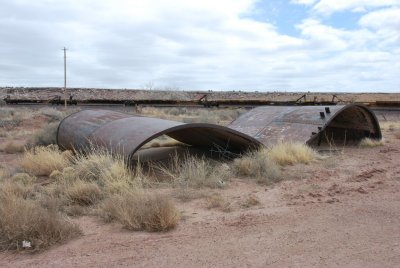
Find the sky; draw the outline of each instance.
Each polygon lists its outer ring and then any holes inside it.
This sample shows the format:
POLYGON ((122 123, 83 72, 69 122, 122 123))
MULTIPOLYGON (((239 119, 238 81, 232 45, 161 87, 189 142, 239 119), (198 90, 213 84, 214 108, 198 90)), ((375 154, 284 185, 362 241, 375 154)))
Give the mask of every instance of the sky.
POLYGON ((0 0, 0 86, 51 87, 62 87, 64 82, 63 47, 67 47, 67 87, 146 89, 209 90, 352 92, 400 92, 400 0, 183 0, 0 0))

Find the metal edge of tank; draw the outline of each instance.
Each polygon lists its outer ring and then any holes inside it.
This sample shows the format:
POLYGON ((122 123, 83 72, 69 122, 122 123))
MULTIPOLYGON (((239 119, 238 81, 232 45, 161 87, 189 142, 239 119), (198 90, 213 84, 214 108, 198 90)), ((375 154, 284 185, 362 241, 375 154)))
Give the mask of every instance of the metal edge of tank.
POLYGON ((355 103, 353 104, 349 104, 345 105, 335 112, 333 116, 330 117, 328 121, 324 124, 319 132, 309 138, 306 142, 306 144, 308 144, 313 140, 318 137, 318 135, 326 129, 334 119, 338 116, 343 112, 344 112, 348 109, 355 107, 362 109, 364 109, 370 116, 373 120, 372 119, 373 126, 377 134, 377 138, 380 139, 382 138, 382 135, 380 127, 379 122, 374 112, 366 106, 362 104, 359 104, 355 103))
MULTIPOLYGON (((211 132, 209 140, 211 141, 218 136, 212 131, 217 131, 227 142, 232 148, 242 147, 248 149, 252 149, 259 148, 264 145, 252 137, 226 127, 212 124, 200 123, 184 124, 184 123, 174 126, 162 129, 161 128, 151 134, 145 135, 135 135, 134 131, 133 131, 128 128, 123 128, 128 122, 130 118, 126 118, 123 122, 118 122, 119 120, 114 121, 97 129, 90 135, 89 139, 93 141, 96 144, 100 144, 107 147, 106 142, 111 140, 107 133, 112 129, 115 129, 119 123, 123 123, 119 129, 119 135, 122 136, 134 138, 134 141, 127 142, 123 144, 120 143, 116 144, 109 144, 109 147, 119 150, 119 146, 124 150, 120 153, 125 156, 128 161, 132 160, 134 154, 144 145, 154 139, 163 135, 167 135, 183 143, 194 146, 199 146, 198 142, 189 138, 183 138, 188 132, 197 129, 201 132, 211 132), (231 139, 239 139, 243 140, 243 142, 234 144, 229 144, 231 139)), ((144 117, 141 119, 153 121, 154 118, 146 118, 144 117)), ((164 120, 163 121, 176 123, 174 121, 164 120)), ((210 149, 212 145, 210 141, 209 145, 210 149)))

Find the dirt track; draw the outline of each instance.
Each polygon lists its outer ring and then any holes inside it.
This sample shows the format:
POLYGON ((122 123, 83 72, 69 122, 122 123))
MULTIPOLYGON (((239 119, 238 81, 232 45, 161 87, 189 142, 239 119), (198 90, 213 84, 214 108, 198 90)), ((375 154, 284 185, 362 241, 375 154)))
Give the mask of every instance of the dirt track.
POLYGON ((383 146, 372 148, 347 148, 313 164, 293 166, 285 169, 284 175, 291 179, 271 187, 259 186, 255 182, 235 179, 226 190, 217 190, 233 204, 234 210, 228 213, 206 208, 205 199, 197 199, 187 203, 178 203, 184 218, 175 230, 165 233, 130 232, 124 230, 118 225, 104 224, 100 219, 84 217, 76 220, 85 232, 83 237, 38 254, 4 253, 0 254, 0 267, 74 267, 110 267, 119 266, 142 267, 267 267, 399 267, 400 260, 400 140, 395 138, 393 132, 388 131, 384 133, 387 143, 383 146), (239 205, 248 195, 255 195, 262 204, 249 208, 244 208, 239 205))

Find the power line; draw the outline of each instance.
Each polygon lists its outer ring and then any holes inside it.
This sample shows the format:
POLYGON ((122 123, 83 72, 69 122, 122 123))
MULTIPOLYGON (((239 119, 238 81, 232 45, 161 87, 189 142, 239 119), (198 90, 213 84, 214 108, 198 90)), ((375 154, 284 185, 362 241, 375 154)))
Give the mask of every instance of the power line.
POLYGON ((68 50, 64 47, 62 50, 64 51, 64 104, 66 109, 67 107, 67 82, 66 78, 67 80, 66 73, 66 50, 68 50))

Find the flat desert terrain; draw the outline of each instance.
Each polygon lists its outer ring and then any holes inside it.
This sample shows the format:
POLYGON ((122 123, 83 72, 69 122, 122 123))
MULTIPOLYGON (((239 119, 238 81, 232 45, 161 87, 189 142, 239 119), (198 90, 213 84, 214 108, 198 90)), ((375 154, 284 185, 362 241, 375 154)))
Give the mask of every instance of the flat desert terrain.
MULTIPOLYGON (((392 117, 390 122, 381 121, 384 142, 380 146, 370 147, 353 146, 329 148, 320 152, 320 157, 307 164, 289 165, 282 167, 282 181, 267 185, 237 176, 230 178, 228 186, 222 189, 203 188, 190 190, 187 201, 177 197, 175 188, 154 189, 172 197, 181 215, 179 223, 171 230, 163 232, 129 231, 117 222, 105 223, 101 218, 89 215, 78 216, 69 218, 82 229, 82 235, 66 242, 35 253, 23 250, 15 251, 10 250, 0 253, 0 267, 114 267, 118 266, 137 267, 400 267, 400 117, 392 117), (209 202, 213 196, 220 198, 216 205, 209 202)), ((25 131, 25 133, 0 138, 0 147, 4 147, 10 139, 22 144, 31 133, 47 123, 48 118, 40 113, 29 119, 23 120, 20 126, 7 131, 25 131)), ((17 168, 21 153, 7 153, 3 151, 0 155, 0 165, 5 168, 17 168)))

